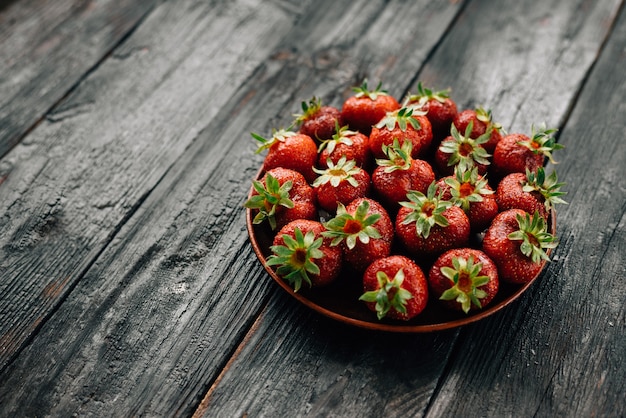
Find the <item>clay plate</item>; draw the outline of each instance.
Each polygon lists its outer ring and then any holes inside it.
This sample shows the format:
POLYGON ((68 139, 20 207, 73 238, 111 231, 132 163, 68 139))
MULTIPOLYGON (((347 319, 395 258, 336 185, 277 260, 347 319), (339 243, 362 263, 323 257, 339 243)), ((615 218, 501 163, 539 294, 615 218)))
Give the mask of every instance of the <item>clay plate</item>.
MULTIPOLYGON (((501 283, 498 293, 492 302, 485 309, 467 314, 452 311, 444 308, 435 300, 430 300, 425 310, 416 317, 408 321, 378 320, 374 312, 367 309, 364 303, 357 299, 362 293, 361 278, 355 272, 345 269, 335 283, 323 288, 315 289, 302 288, 296 294, 291 286, 279 277, 266 261, 271 254, 270 248, 274 234, 266 223, 255 226, 252 222, 253 217, 251 209, 246 209, 246 223, 250 241, 253 249, 264 268, 279 286, 304 305, 330 318, 355 326, 368 329, 400 333, 423 333, 454 328, 478 321, 495 313, 514 301, 529 288, 540 275, 543 269, 529 282, 522 285, 501 283)), ((550 232, 555 235, 556 215, 552 210, 549 226, 550 232)), ((423 271, 427 274, 429 266, 422 266, 423 271)), ((263 173, 259 172, 257 179, 260 179, 263 173)), ((248 197, 252 194, 253 188, 251 188, 248 197)))

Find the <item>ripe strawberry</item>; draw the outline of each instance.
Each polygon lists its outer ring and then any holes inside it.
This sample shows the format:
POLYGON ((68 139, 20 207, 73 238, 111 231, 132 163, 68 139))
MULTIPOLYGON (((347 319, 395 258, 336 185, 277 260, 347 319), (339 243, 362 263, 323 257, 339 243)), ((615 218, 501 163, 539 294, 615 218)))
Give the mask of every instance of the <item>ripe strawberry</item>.
POLYGON ((465 130, 465 134, 461 135, 454 125, 451 126, 451 135, 444 139, 435 153, 434 158, 436 167, 442 175, 452 175, 456 167, 462 171, 466 171, 476 166, 480 175, 485 174, 490 163, 489 157, 491 157, 483 146, 489 139, 490 129, 482 135, 474 139, 470 137, 473 126, 473 122, 470 121, 465 130))
POLYGON ((336 132, 336 126, 342 126, 341 111, 335 107, 331 106, 324 106, 319 98, 313 97, 308 103, 303 101, 301 104, 303 113, 294 115, 296 117, 295 124, 300 124, 299 132, 320 141, 330 139, 336 132))
POLYGON ((392 146, 394 139, 398 139, 401 143, 408 139, 412 144, 412 148, 411 157, 416 158, 428 152, 432 139, 432 129, 429 121, 419 109, 406 107, 396 111, 390 112, 373 127, 369 136, 369 144, 373 156, 377 158, 384 158, 385 155, 382 149, 383 145, 392 146))
POLYGON ((344 123, 347 123, 352 130, 356 130, 366 135, 370 134, 373 125, 377 124, 386 114, 387 112, 399 109, 400 105, 397 100, 388 94, 385 90, 381 90, 382 83, 379 83, 375 90, 369 91, 367 85, 367 80, 364 80, 361 86, 352 89, 356 94, 348 98, 343 104, 341 114, 344 123))
POLYGON ((428 287, 426 278, 421 268, 408 258, 400 255, 395 255, 376 260, 366 269, 363 278, 363 286, 364 292, 359 299, 365 302, 367 307, 377 314, 378 319, 388 318, 407 321, 421 313, 425 309, 428 299, 428 287))
POLYGON ((338 276, 342 266, 342 254, 340 249, 330 245, 330 240, 323 238, 321 234, 325 229, 320 222, 302 219, 293 221, 283 227, 273 240, 273 244, 270 248, 273 253, 267 260, 267 266, 278 266, 276 273, 294 287, 295 292, 299 291, 303 282, 310 287, 318 287, 327 285, 333 282, 338 276))
POLYGON ((567 203, 559 197, 566 193, 559 190, 565 183, 558 183, 557 178, 556 171, 553 171, 547 178, 543 167, 539 167, 536 173, 527 170, 526 174, 520 173, 512 173, 503 178, 499 183, 496 193, 496 200, 500 211, 516 208, 521 209, 529 213, 539 212, 542 217, 547 220, 550 210, 558 203, 567 203))
POLYGON ((317 146, 314 140, 307 135, 285 130, 279 130, 274 132, 272 138, 266 139, 257 134, 252 133, 253 138, 261 143, 256 152, 258 153, 267 149, 268 151, 263 164, 263 169, 267 171, 273 168, 280 167, 291 169, 302 173, 309 183, 313 182, 316 177, 313 168, 317 160, 317 146))
POLYGON ((502 127, 500 124, 493 122, 491 110, 487 110, 479 106, 476 110, 470 109, 458 113, 453 122, 457 130, 464 133, 471 122, 472 128, 470 131, 469 137, 475 139, 490 131, 490 135, 488 135, 488 140, 484 142, 482 146, 486 149, 488 153, 493 153, 497 143, 502 139, 502 127))
POLYGON ((370 188, 370 175, 363 169, 356 166, 355 160, 348 160, 343 155, 336 165, 330 159, 327 163, 328 168, 323 170, 313 169, 320 176, 314 181, 313 186, 316 192, 318 204, 321 208, 331 213, 335 212, 339 203, 346 205, 351 202, 356 198, 365 197, 369 194, 370 188))
POLYGON ((414 95, 409 95, 407 99, 409 105, 415 105, 426 112, 426 116, 430 121, 432 128, 434 141, 438 143, 449 134, 451 125, 458 113, 458 109, 456 104, 450 97, 449 90, 444 90, 435 92, 422 86, 420 81, 417 87, 418 93, 414 95))
POLYGON ((323 233, 324 236, 332 238, 332 245, 341 245, 344 255, 344 261, 358 271, 362 271, 375 260, 390 255, 393 236, 393 225, 386 210, 377 202, 368 198, 358 198, 346 206, 339 203, 336 216, 324 224, 328 231, 323 233))
POLYGON ((482 309, 492 301, 499 289, 499 281, 497 268, 493 261, 482 251, 470 248, 456 248, 443 253, 435 262, 429 271, 428 280, 432 294, 440 299, 446 307, 456 310, 461 310, 467 314, 471 310, 482 309))
POLYGON ((443 191, 443 200, 450 200, 453 204, 462 208, 468 217, 472 232, 478 232, 484 230, 498 213, 499 209, 492 189, 485 178, 479 175, 476 166, 470 170, 466 171, 456 170, 455 175, 442 178, 436 183, 443 191))
POLYGON ((547 224, 537 211, 532 215, 520 209, 510 209, 500 212, 494 219, 491 225, 487 230, 482 243, 483 250, 494 262, 498 266, 499 279, 504 282, 519 283, 526 283, 532 280, 541 270, 545 263, 549 258, 545 250, 555 248, 557 244, 555 236, 547 232, 547 224))
POLYGON ((555 142, 553 135, 556 131, 555 129, 547 129, 543 125, 536 131, 534 126, 530 129, 532 133, 530 138, 523 134, 510 134, 504 137, 498 144, 495 149, 492 160, 492 171, 498 178, 502 178, 508 174, 516 172, 525 173, 527 169, 535 173, 538 168, 543 166, 544 160, 547 157, 553 164, 552 151, 563 148, 563 146, 555 142))
POLYGON ((412 143, 406 139, 400 147, 398 139, 395 139, 392 146, 383 145, 383 151, 388 159, 376 159, 377 166, 372 173, 372 182, 373 188, 379 197, 382 203, 389 209, 397 209, 400 202, 406 200, 406 196, 409 191, 414 190, 424 193, 427 191, 428 187, 435 179, 435 175, 430 165, 426 161, 411 158, 412 143))
POLYGON ((410 254, 417 256, 421 255, 436 256, 451 248, 466 246, 469 240, 470 232, 469 219, 461 208, 452 205, 450 201, 443 200, 442 194, 434 181, 429 187, 426 195, 420 192, 414 191, 407 194, 408 202, 400 202, 402 206, 398 212, 395 224, 396 236, 410 254))
POLYGON ((256 180, 252 183, 254 189, 250 197, 244 206, 252 210, 255 215, 252 223, 259 224, 267 220, 272 230, 279 228, 296 219, 316 219, 317 211, 314 189, 307 183, 303 175, 293 170, 278 167, 268 171, 261 181, 256 180))
POLYGON ((324 140, 320 145, 318 149, 319 156, 318 159, 318 166, 322 168, 328 168, 327 162, 329 159, 336 164, 343 155, 349 160, 354 160, 359 167, 367 167, 370 165, 371 155, 368 142, 368 137, 360 132, 348 130, 347 125, 337 129, 337 132, 329 139, 324 140))

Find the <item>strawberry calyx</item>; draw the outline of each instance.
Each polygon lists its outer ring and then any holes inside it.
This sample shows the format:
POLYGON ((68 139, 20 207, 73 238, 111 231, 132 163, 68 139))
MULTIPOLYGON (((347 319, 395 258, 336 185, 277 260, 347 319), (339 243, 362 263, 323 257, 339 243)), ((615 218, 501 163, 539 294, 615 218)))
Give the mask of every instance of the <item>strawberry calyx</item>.
POLYGON ((439 91, 434 91, 430 89, 424 87, 421 82, 418 82, 417 88, 418 92, 417 94, 409 94, 407 97, 407 102, 414 103, 418 103, 422 105, 432 99, 436 100, 441 103, 444 103, 446 99, 450 98, 450 89, 443 90, 439 91))
POLYGON ((411 154, 413 147, 411 140, 405 140, 401 147, 398 139, 395 137, 391 146, 384 144, 382 146, 382 151, 387 157, 387 159, 375 159, 378 166, 384 167, 384 173, 390 173, 397 170, 409 170, 413 160, 411 154))
POLYGON ((293 185, 291 180, 287 181, 281 185, 277 179, 268 172, 265 178, 265 185, 260 181, 257 180, 253 181, 253 187, 258 194, 252 196, 245 202, 244 207, 251 209, 256 209, 259 211, 255 216, 253 220, 253 224, 259 224, 267 219, 272 230, 276 229, 276 211, 279 206, 287 208, 293 208, 294 204, 290 197, 289 193, 293 185))
POLYGON ((251 133, 251 136, 261 144, 256 151, 257 154, 271 147, 277 142, 285 142, 286 138, 291 137, 297 135, 297 133, 286 129, 280 129, 278 130, 273 130, 272 137, 270 138, 265 138, 255 133, 251 133))
POLYGON ((278 266, 276 271, 279 276, 283 277, 288 283, 294 287, 294 292, 299 292, 303 282, 311 287, 311 282, 309 274, 315 275, 320 273, 320 270, 313 260, 318 259, 323 257, 323 252, 319 249, 324 241, 321 237, 315 239, 314 231, 308 231, 304 236, 300 228, 296 227, 294 231, 295 238, 287 234, 282 235, 285 245, 274 245, 269 248, 274 253, 267 258, 267 266, 278 266))
POLYGON ((426 195, 418 191, 409 191, 407 194, 408 202, 400 202, 400 205, 412 209, 402 222, 403 224, 416 223, 416 231, 418 235, 424 238, 428 238, 431 228, 436 225, 443 227, 447 227, 449 223, 447 219, 443 214, 444 211, 452 206, 452 202, 443 199, 443 190, 439 189, 434 181, 429 186, 426 195))
POLYGON ((466 128, 464 135, 461 135, 453 123, 451 126, 451 136, 454 140, 450 140, 443 141, 439 149, 442 152, 450 155, 448 159, 448 166, 456 166, 463 171, 467 171, 477 164, 487 165, 491 164, 489 158, 491 155, 481 146, 488 141, 493 130, 490 126, 484 134, 475 139, 470 137, 473 126, 473 121, 470 121, 466 128))
POLYGON ((356 160, 348 160, 344 154, 335 165, 329 157, 327 160, 327 168, 322 170, 313 167, 313 171, 319 175, 315 180, 312 187, 317 187, 323 184, 329 183, 334 187, 338 187, 342 181, 346 181, 354 187, 358 187, 358 181, 353 177, 362 170, 356 166, 356 160))
POLYGON ((543 217, 536 210, 532 216, 528 213, 516 216, 517 221, 519 226, 519 230, 513 232, 508 235, 508 239, 522 241, 520 248, 521 252, 527 257, 531 259, 533 263, 538 263, 544 260, 549 262, 549 257, 545 250, 555 248, 558 244, 555 236, 547 231, 547 225, 543 217))
POLYGON ((349 146, 353 145, 353 142, 351 138, 349 138, 359 133, 358 132, 349 130, 347 125, 340 127, 337 121, 335 121, 336 133, 329 139, 321 141, 321 142, 318 148, 318 153, 321 153, 325 147, 330 155, 333 152, 337 144, 342 143, 349 146))
POLYGON ((365 199, 357 208, 354 215, 348 213, 344 205, 338 202, 338 206, 336 216, 325 223, 324 225, 327 230, 321 233, 325 237, 332 238, 331 246, 338 245, 345 240, 346 245, 350 250, 354 248, 358 239, 362 244, 368 244, 371 239, 377 239, 381 237, 380 233, 373 225, 382 216, 379 214, 373 214, 368 216, 369 202, 365 199))
POLYGON ((477 119, 484 123, 493 130, 497 130, 503 132, 502 125, 493 121, 493 118, 491 109, 486 109, 482 107, 477 107, 475 110, 477 119))
POLYGON ((302 101, 301 106, 303 113, 299 114, 294 114, 295 119, 294 124, 300 123, 305 121, 309 119, 317 113, 321 109, 322 105, 321 99, 317 98, 318 97, 313 96, 308 102, 302 101))
POLYGON ((488 188, 488 182, 486 178, 478 175, 478 168, 474 167, 469 170, 462 170, 456 166, 454 177, 449 177, 444 180, 446 184, 450 187, 450 192, 452 196, 451 200, 453 204, 461 207, 464 211, 468 211, 471 203, 484 201, 482 196, 494 194, 494 191, 488 188))
POLYGON ((547 210, 551 210, 555 204, 568 204, 561 197, 567 193, 559 189, 566 183, 559 183, 557 177, 556 171, 552 171, 550 175, 546 177, 544 167, 539 167, 536 173, 526 169, 526 176, 527 180, 523 185, 522 190, 529 193, 536 192, 540 193, 544 200, 544 204, 547 210))
POLYGON ((401 287, 405 277, 403 270, 399 269, 392 280, 386 273, 380 270, 376 273, 379 289, 365 292, 359 298, 360 301, 376 303, 375 309, 379 320, 385 317, 392 308, 401 313, 406 313, 406 302, 414 296, 409 291, 401 287))
POLYGON ((531 127, 531 137, 527 140, 519 141, 516 143, 527 148, 536 154, 540 154, 549 159, 551 163, 556 164, 557 162, 553 159, 552 152, 556 150, 564 148, 564 146, 556 142, 556 140, 553 135, 557 132, 557 129, 547 129, 545 123, 538 128, 533 125, 531 127))
POLYGON ((388 92, 382 89, 382 80, 374 90, 369 90, 367 83, 367 79, 365 78, 362 83, 361 86, 355 87, 354 86, 352 90, 356 93, 354 97, 367 97, 375 102, 378 96, 387 96, 388 92))
POLYGON ((440 299, 448 301, 453 300, 460 304, 463 311, 467 314, 473 304, 479 308, 483 308, 480 300, 486 297, 488 293, 478 288, 488 283, 490 279, 488 276, 479 274, 482 268, 482 262, 474 263, 474 259, 471 254, 467 259, 462 257, 452 257, 452 267, 444 266, 440 268, 441 273, 452 282, 453 285, 441 294, 440 299))
POLYGON ((427 112, 421 110, 417 107, 413 106, 408 107, 403 107, 397 110, 385 113, 387 114, 374 126, 380 129, 384 127, 389 130, 395 129, 396 125, 404 132, 410 124, 416 131, 422 128, 415 116, 420 115, 425 115, 427 112))

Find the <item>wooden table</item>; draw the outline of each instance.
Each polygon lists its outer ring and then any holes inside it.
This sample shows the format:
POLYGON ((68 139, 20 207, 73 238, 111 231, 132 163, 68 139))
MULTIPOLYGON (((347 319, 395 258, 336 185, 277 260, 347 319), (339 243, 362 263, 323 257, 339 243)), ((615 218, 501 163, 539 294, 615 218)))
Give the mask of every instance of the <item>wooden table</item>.
POLYGON ((129 1, 1 1, 0 7, 0 416, 342 416, 403 417, 416 416, 617 417, 626 415, 625 255, 626 241, 626 13, 621 0, 391 1, 341 0, 129 1), (567 148, 557 154, 559 179, 566 182, 568 205, 559 206, 557 228, 560 244, 543 274, 521 298, 489 318, 461 328, 422 334, 379 333, 345 325, 302 306, 272 281, 253 253, 246 231, 243 203, 262 160, 250 132, 269 135, 272 129, 288 126, 301 103, 315 95, 338 107, 364 78, 382 83, 398 99, 422 81, 427 87, 449 88, 461 109, 485 105, 508 132, 529 132, 531 124, 543 122, 559 129, 558 141, 567 148))

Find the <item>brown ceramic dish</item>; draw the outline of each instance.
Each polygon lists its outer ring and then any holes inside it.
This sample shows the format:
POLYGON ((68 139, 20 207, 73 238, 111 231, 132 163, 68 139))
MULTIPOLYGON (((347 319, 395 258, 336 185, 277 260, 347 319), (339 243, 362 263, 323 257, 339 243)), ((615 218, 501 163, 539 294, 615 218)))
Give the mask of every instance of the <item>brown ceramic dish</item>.
MULTIPOLYGON (((443 330, 457 327, 472 323, 487 317, 500 310, 515 300, 531 286, 544 269, 528 283, 521 285, 501 283, 498 293, 492 302, 483 310, 466 314, 445 309, 432 299, 423 312, 409 321, 378 320, 373 312, 367 309, 358 298, 362 292, 361 278, 352 271, 344 271, 337 281, 328 287, 316 289, 302 289, 297 293, 265 262, 271 254, 270 248, 274 235, 266 224, 256 225, 252 223, 252 211, 246 208, 246 223, 250 241, 253 249, 264 268, 279 286, 304 305, 330 318, 358 327, 375 330, 402 333, 419 333, 443 330)), ((555 235, 556 215, 552 210, 549 227, 551 233, 555 235)), ((259 172, 258 179, 264 174, 259 172)), ((422 268, 426 274, 429 270, 422 268)))

